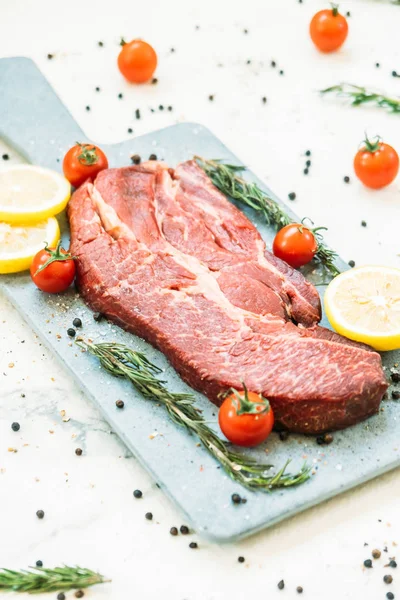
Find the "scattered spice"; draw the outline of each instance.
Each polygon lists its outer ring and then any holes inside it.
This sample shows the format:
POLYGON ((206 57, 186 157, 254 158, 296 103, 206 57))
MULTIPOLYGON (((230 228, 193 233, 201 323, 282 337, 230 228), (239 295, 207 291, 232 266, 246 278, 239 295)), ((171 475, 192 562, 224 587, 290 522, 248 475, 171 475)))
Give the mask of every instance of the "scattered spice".
POLYGON ((99 312, 94 312, 93 314, 93 318, 96 322, 100 322, 103 318, 103 314, 99 312))
POLYGON ((138 109, 135 110, 135 115, 136 119, 140 119, 141 117, 140 110, 138 109))
POLYGON ((141 490, 137 489, 135 491, 134 489, 133 496, 138 499, 142 498, 143 494, 141 490))
POLYGON ((214 95, 209 95, 208 99, 210 100, 208 101, 213 101, 214 99, 214 95))
POLYGON ((355 262, 354 260, 350 260, 348 263, 351 268, 355 267, 355 262))
POLYGON ((361 222, 361 226, 364 227, 368 226, 367 225, 366 221, 362 220, 361 222))
POLYGON ((170 530, 170 534, 173 536, 177 536, 178 534, 178 529, 175 527, 171 527, 170 530))
POLYGON ((7 154, 3 154, 2 157, 2 159, 6 161, 9 160, 9 155, 7 154))
POLYGON ((287 431, 280 431, 279 434, 279 438, 281 441, 285 441, 287 440, 289 436, 289 432, 287 431))
POLYGON ((57 596, 57 600, 65 600, 66 598, 65 594, 62 592, 60 592, 57 596))
POLYGON ((127 132, 130 134, 134 133, 133 132, 133 129, 132 128, 128 128, 127 132))
POLYGON ((393 581, 393 577, 390 575, 386 575, 383 577, 383 581, 387 584, 391 584, 393 581))
POLYGON ((367 568, 372 568, 373 566, 372 560, 370 559, 366 559, 363 564, 367 568))
POLYGON ((157 156, 156 154, 152 154, 149 156, 149 160, 154 161, 152 160, 157 160, 157 156))
POLYGON ((84 591, 82 590, 77 590, 74 595, 75 595, 76 598, 82 598, 84 595, 84 591))
POLYGON ((198 548, 198 544, 196 542, 192 542, 189 544, 189 548, 193 549, 197 549, 198 548))
POLYGON ((265 97, 262 97, 262 101, 264 105, 265 104, 267 103, 267 97, 263 96, 265 97))
POLYGON ((163 105, 159 105, 159 110, 162 111, 164 110, 164 106, 163 105))
POLYGON ((95 90, 96 92, 100 92, 100 87, 96 87, 95 90))
POLYGON ((145 518, 148 520, 152 520, 153 518, 153 514, 151 512, 147 512, 145 515, 145 518))
POLYGON ((234 493, 233 495, 232 493, 231 499, 234 504, 240 504, 242 499, 240 495, 236 493, 234 493))
POLYGON ((298 594, 302 594, 303 592, 303 587, 301 586, 297 586, 296 590, 298 594))
POLYGON ((394 383, 399 383, 400 381, 400 373, 397 371, 393 371, 391 374, 391 378, 394 383))
POLYGON ((73 326, 78 328, 82 327, 82 322, 80 318, 74 318, 73 321, 73 326))
POLYGON ((12 430, 15 432, 19 431, 20 429, 20 424, 17 422, 13 422, 11 426, 12 430))
POLYGON ((398 73, 394 70, 393 72, 392 70, 392 76, 395 77, 399 77, 398 73))
POLYGON ((380 64, 378 61, 375 65, 376 68, 380 68, 380 64))
POLYGON ((99 47, 103 47, 104 45, 105 44, 101 41, 99 41, 98 44, 99 47))
POLYGON ((306 163, 306 167, 310 167, 311 165, 311 160, 307 160, 306 163))
POLYGON ((349 183, 350 181, 350 177, 348 176, 344 176, 344 178, 343 178, 345 183, 349 183))
POLYGON ((123 98, 123 94, 121 93, 119 93, 118 96, 119 99, 122 99, 123 98))
POLYGON ((36 566, 39 567, 43 567, 43 562, 41 560, 37 560, 36 562, 36 566))
POLYGON ((306 167, 303 171, 303 172, 306 176, 309 172, 309 169, 307 168, 306 167))
POLYGON ((90 111, 91 109, 89 105, 88 105, 84 108, 86 108, 86 111, 90 111))
POLYGON ((174 108, 170 105, 169 107, 168 105, 168 111, 170 111, 170 113, 173 109, 174 108))
POLYGON ((132 162, 135 164, 140 164, 141 160, 141 159, 140 155, 136 154, 130 157, 132 162))
POLYGON ((283 590, 285 586, 284 580, 282 580, 278 582, 277 586, 279 590, 283 590))
POLYGON ((280 70, 279 73, 280 75, 284 75, 284 71, 282 70, 280 70))
POLYGON ((115 404, 116 404, 117 408, 121 408, 120 409, 124 408, 124 403, 121 399, 117 400, 115 404))
POLYGON ((393 559, 391 559, 389 563, 389 567, 393 568, 397 568, 397 562, 393 559))
POLYGON ((381 551, 379 549, 375 549, 372 551, 372 555, 374 559, 379 559, 381 556, 381 551))
POLYGON ((71 328, 68 328, 67 331, 68 336, 71 337, 75 337, 76 333, 75 329, 71 328))
POLYGON ((238 558, 238 562, 241 563, 245 562, 245 558, 243 556, 239 556, 238 558))
POLYGON ((276 63, 273 59, 270 64, 271 66, 271 67, 275 68, 276 67, 276 63))
POLYGON ((81 456, 83 452, 81 448, 77 448, 75 449, 75 453, 77 456, 81 456))
POLYGON ((181 524, 180 531, 182 535, 186 535, 189 534, 189 529, 186 525, 182 525, 181 524))
POLYGON ((331 434, 325 434, 317 436, 316 441, 318 445, 326 445, 332 443, 334 438, 333 437, 331 434))
POLYGON ((154 86, 156 84, 158 83, 158 79, 157 78, 153 78, 151 82, 154 86))
POLYGON ((175 48, 172 47, 170 50, 171 53, 174 53, 175 52, 175 48))
POLYGON ((54 56, 53 54, 49 53, 48 55, 47 53, 47 58, 48 60, 52 60, 54 56))
POLYGON ((40 519, 43 519, 45 514, 43 510, 39 510, 36 512, 36 516, 40 519))
POLYGON ((305 153, 306 156, 311 156, 311 151, 309 150, 308 149, 305 153))
POLYGON ((394 600, 395 597, 393 593, 392 592, 388 592, 386 595, 386 598, 389 600, 394 600))
POLYGON ((351 15, 350 11, 347 11, 346 14, 347 17, 351 17, 351 15))

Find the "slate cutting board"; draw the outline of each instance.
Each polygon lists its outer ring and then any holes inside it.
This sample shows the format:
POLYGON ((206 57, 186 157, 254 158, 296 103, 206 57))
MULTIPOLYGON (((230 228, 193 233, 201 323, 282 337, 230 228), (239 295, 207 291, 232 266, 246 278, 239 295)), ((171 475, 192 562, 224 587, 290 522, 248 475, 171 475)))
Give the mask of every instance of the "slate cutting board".
MULTIPOLYGON (((26 274, 0 277, 0 285, 23 316, 62 362, 120 437, 162 488, 179 506, 198 533, 218 541, 230 541, 267 527, 400 465, 400 446, 399 435, 400 403, 389 401, 384 403, 384 411, 365 422, 341 432, 335 433, 332 445, 325 447, 318 446, 313 438, 293 434, 286 442, 281 442, 276 434, 272 435, 267 445, 250 452, 261 460, 281 467, 288 457, 292 458, 292 469, 299 469, 305 458, 314 468, 315 473, 309 482, 299 487, 266 494, 249 492, 231 480, 205 450, 197 445, 197 440, 169 421, 163 408, 144 400, 127 382, 115 379, 101 370, 96 360, 79 352, 65 333, 75 316, 82 317, 83 333, 95 341, 117 340, 145 352, 153 362, 165 369, 164 376, 172 390, 189 390, 161 354, 143 341, 106 322, 98 324, 73 289, 63 296, 48 296, 37 291, 26 274), (247 503, 239 506, 233 505, 229 497, 237 491, 247 498, 247 503), (123 399, 126 404, 123 412, 115 407, 116 399, 123 399)), ((0 60, 0 136, 18 150, 29 162, 60 170, 63 154, 77 140, 88 140, 33 62, 23 57, 0 60)), ((131 153, 137 153, 145 157, 154 152, 172 166, 197 154, 207 157, 220 157, 235 163, 241 162, 209 131, 196 123, 185 123, 117 144, 103 147, 112 166, 128 165, 131 153)), ((270 246, 274 233, 250 210, 245 210, 270 246)), ((201 394, 196 394, 198 404, 207 419, 215 420, 216 410, 201 394)), ((384 354, 383 360, 388 372, 400 358, 400 351, 384 354)), ((68 244, 68 230, 65 218, 60 217, 64 240, 68 244)), ((274 199, 279 200, 249 171, 247 177, 261 185, 274 199)), ((346 268, 345 262, 339 261, 340 268, 346 268)))

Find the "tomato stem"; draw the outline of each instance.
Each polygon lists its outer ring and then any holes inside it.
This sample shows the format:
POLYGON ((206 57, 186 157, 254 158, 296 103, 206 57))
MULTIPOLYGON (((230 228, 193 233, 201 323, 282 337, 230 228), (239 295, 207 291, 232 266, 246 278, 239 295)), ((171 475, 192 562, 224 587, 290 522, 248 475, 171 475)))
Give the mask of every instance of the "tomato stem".
POLYGON ((331 3, 332 9, 332 14, 333 16, 337 16, 338 14, 339 5, 334 3, 331 3))
POLYGON ((371 153, 374 153, 378 151, 381 145, 382 141, 379 135, 375 136, 375 141, 371 141, 368 137, 366 133, 364 142, 365 146, 365 150, 371 153))
POLYGON ((51 263, 59 261, 74 260, 78 257, 73 256, 69 253, 65 253, 61 252, 62 248, 61 247, 61 240, 59 240, 55 249, 55 250, 50 249, 46 241, 44 250, 49 254, 49 258, 42 266, 38 268, 34 275, 36 275, 48 267, 51 263))
POLYGON ((81 152, 78 156, 78 161, 82 164, 86 166, 90 166, 96 164, 99 159, 95 145, 84 144, 77 142, 75 144, 81 148, 81 152))
POLYGON ((122 46, 126 45, 126 42, 123 37, 121 37, 120 42, 120 46, 122 46))
POLYGON ((260 415, 263 414, 268 413, 270 409, 270 405, 267 399, 260 395, 260 402, 253 402, 249 400, 248 394, 248 390, 244 382, 242 382, 244 394, 239 392, 233 388, 229 389, 227 394, 234 394, 236 398, 235 406, 236 410, 238 416, 246 414, 256 414, 260 415))

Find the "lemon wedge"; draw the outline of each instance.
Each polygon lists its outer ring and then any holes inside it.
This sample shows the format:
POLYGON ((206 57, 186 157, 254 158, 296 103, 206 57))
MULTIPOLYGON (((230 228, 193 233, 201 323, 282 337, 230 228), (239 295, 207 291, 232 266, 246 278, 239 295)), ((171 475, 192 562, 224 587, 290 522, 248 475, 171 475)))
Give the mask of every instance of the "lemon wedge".
POLYGON ((0 222, 0 274, 13 273, 29 269, 31 263, 36 253, 45 247, 45 241, 50 246, 55 246, 60 238, 60 230, 56 218, 52 217, 47 220, 33 225, 22 225, 0 222))
POLYGON ((386 351, 400 348, 400 269, 380 266, 362 266, 345 272, 333 279, 327 288, 324 300, 325 310, 331 326, 339 333, 353 340, 365 343, 380 351, 386 351))
POLYGON ((11 223, 33 223, 42 221, 61 212, 67 204, 71 194, 71 185, 63 176, 52 170, 32 165, 19 164, 0 169, 0 221, 5 221, 11 223))

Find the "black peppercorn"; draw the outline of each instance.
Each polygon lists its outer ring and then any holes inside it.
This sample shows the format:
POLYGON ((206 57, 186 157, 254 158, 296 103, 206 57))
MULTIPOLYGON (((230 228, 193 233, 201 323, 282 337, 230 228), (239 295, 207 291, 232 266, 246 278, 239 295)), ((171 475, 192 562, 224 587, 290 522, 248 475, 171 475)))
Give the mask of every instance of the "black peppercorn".
POLYGON ((19 431, 20 429, 20 424, 17 422, 13 422, 11 426, 12 430, 15 432, 19 431))
POLYGON ((80 318, 74 318, 73 321, 73 326, 78 328, 82 327, 82 322, 80 318))
POLYGON ((135 115, 136 119, 140 119, 141 117, 140 110, 138 109, 135 110, 135 115))
POLYGON ((362 220, 361 222, 361 226, 364 227, 368 226, 367 225, 366 221, 362 220))
POLYGON ((153 85, 158 83, 158 79, 157 78, 153 78, 151 82, 153 85))
POLYGON ((303 172, 306 176, 309 172, 309 169, 307 168, 306 167, 303 171, 303 172))
POLYGON ((172 47, 170 50, 171 53, 174 53, 175 52, 175 48, 172 47))
POLYGON ((347 11, 346 14, 347 17, 351 17, 351 15, 350 11, 347 11))
POLYGON ((381 551, 377 549, 375 549, 372 551, 372 555, 374 559, 379 559, 381 556, 381 551))
POLYGON ((309 167, 311 166, 311 160, 307 160, 306 162, 306 166, 309 167))
POLYGON ((181 534, 185 535, 189 534, 189 528, 185 525, 181 525, 180 530, 181 534))
POLYGON ((163 105, 159 105, 159 110, 162 111, 164 110, 164 106, 163 105))
POLYGON ((243 556, 239 556, 238 558, 238 562, 241 563, 245 562, 245 558, 243 556))
POLYGON ((392 592, 388 592, 386 595, 386 598, 389 600, 394 600, 395 597, 393 593, 392 592))
POLYGON ((47 53, 47 59, 49 60, 53 59, 53 54, 49 53, 48 55, 47 53))
POLYGON ((282 70, 280 70, 279 73, 280 75, 284 75, 284 71, 282 70))
POLYGON ((100 87, 96 87, 95 90, 96 92, 100 92, 100 87))
POLYGON ((239 494, 235 493, 233 495, 232 493, 231 499, 234 504, 238 504, 241 503, 241 496, 239 494))
POLYGON ((81 448, 77 448, 75 449, 75 453, 77 456, 81 456, 83 452, 81 448))
POLYGON ((93 318, 96 322, 100 322, 103 318, 103 314, 99 312, 94 312, 93 314, 93 318))
POLYGON ((119 93, 118 96, 119 99, 122 99, 123 98, 123 94, 121 93, 119 93))
POLYGON ((36 512, 36 516, 40 519, 43 519, 45 514, 43 510, 39 510, 36 512))
POLYGON ((9 155, 7 154, 3 154, 2 157, 2 159, 6 161, 9 160, 9 155))
POLYGON ((397 77, 398 75, 396 71, 392 71, 392 75, 393 77, 397 77))
POLYGON ((68 328, 67 331, 68 336, 71 337, 75 337, 76 333, 75 329, 71 328, 68 328))
POLYGON ((209 95, 208 99, 210 100, 208 101, 213 101, 214 99, 214 95, 209 95))
POLYGON ((353 268, 355 265, 355 261, 353 260, 351 260, 348 262, 349 266, 353 268))
POLYGON ((303 589, 302 586, 297 586, 296 590, 298 594, 302 594, 303 593, 303 589))
POLYGON ((386 575, 383 577, 383 581, 387 584, 391 584, 393 581, 393 577, 390 575, 386 575))
POLYGON ((36 566, 39 567, 43 567, 43 562, 41 560, 37 560, 36 562, 36 566))
POLYGON ((249 64, 247 65, 251 64, 251 60, 249 58, 246 62, 246 64, 249 64))
POLYGON ((84 594, 83 590, 77 590, 74 595, 75 595, 76 598, 81 598, 85 595, 84 594))
POLYGON ((393 371, 391 374, 391 378, 394 383, 399 383, 400 381, 400 373, 397 371, 393 371))
POLYGON ((343 178, 345 183, 349 183, 350 181, 350 177, 348 176, 344 176, 344 178, 343 178))
POLYGON ((90 111, 91 110, 89 105, 88 105, 84 108, 86 108, 86 111, 90 111))
POLYGON ((285 586, 284 580, 282 580, 278 582, 277 586, 279 590, 283 590, 285 586))
POLYGON ((292 201, 294 201, 296 197, 296 194, 294 192, 290 192, 288 195, 288 198, 292 201))
POLYGON ((332 443, 334 438, 333 437, 331 434, 328 433, 323 435, 323 439, 325 444, 329 444, 332 443))
POLYGON ((276 67, 276 63, 273 59, 270 64, 271 64, 271 67, 275 68, 276 67))
POLYGON ((392 391, 392 399, 396 400, 400 399, 400 392, 398 391, 392 391))
POLYGON ((62 592, 60 592, 57 596, 57 600, 65 600, 66 598, 65 594, 62 592))
POLYGON ((311 151, 309 150, 308 149, 305 153, 306 156, 311 156, 311 151))
POLYGON ((371 568, 373 567, 372 560, 370 559, 366 559, 363 564, 367 568, 371 568))
POLYGON ((267 97, 263 96, 265 97, 262 97, 262 103, 265 104, 267 103, 267 97))
POLYGON ((140 155, 136 154, 130 157, 132 162, 135 164, 140 164, 141 160, 141 159, 140 155))
POLYGON ((378 61, 375 65, 376 68, 380 68, 380 64, 378 61))
POLYGON ((117 408, 121 408, 120 409, 124 408, 124 402, 120 399, 116 401, 116 404, 117 408))
POLYGON ((99 47, 103 47, 104 45, 105 44, 101 41, 99 41, 98 44, 99 47))
POLYGON ((154 161, 152 160, 157 160, 157 156, 156 154, 152 154, 149 156, 149 160, 154 161))
POLYGON ((397 568, 397 562, 393 559, 391 559, 389 563, 389 566, 392 568, 397 568))
POLYGON ((285 431, 280 431, 279 433, 279 437, 281 441, 285 441, 287 440, 289 436, 289 432, 285 431))
POLYGON ((190 548, 192 549, 196 549, 198 548, 198 544, 195 542, 191 542, 189 545, 190 548))
POLYGON ((152 520, 153 518, 153 514, 151 512, 147 512, 145 515, 145 518, 148 520, 152 520))
POLYGON ((134 489, 133 496, 138 499, 142 498, 143 494, 141 490, 137 489, 135 491, 134 489))
POLYGON ((133 133, 133 129, 132 128, 128 128, 127 132, 130 134, 133 133))
POLYGON ((178 529, 175 527, 171 527, 170 530, 170 534, 174 536, 177 536, 178 534, 178 529))
POLYGON ((173 107, 172 106, 168 106, 168 111, 172 111, 173 109, 173 107))
POLYGON ((245 28, 243 31, 244 34, 247 34, 248 32, 247 28, 246 30, 245 28))

